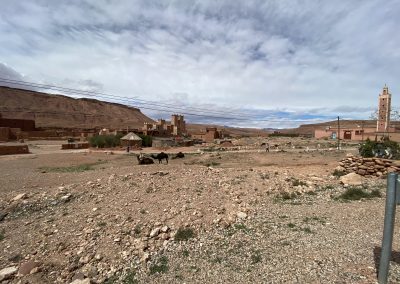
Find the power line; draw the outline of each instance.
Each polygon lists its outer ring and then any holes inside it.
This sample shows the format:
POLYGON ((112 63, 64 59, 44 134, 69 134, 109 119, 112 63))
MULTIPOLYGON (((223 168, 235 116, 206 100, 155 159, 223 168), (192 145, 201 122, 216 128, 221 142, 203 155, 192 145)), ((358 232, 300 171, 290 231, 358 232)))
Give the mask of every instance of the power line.
MULTIPOLYGON (((38 88, 47 89, 70 93, 87 96, 104 98, 111 99, 117 98, 118 100, 130 103, 135 103, 142 105, 150 105, 160 107, 173 107, 174 109, 194 111, 201 111, 214 114, 221 115, 233 115, 232 112, 213 110, 195 107, 182 107, 172 104, 156 102, 147 100, 139 99, 136 97, 131 98, 108 94, 92 91, 88 91, 69 88, 61 87, 53 85, 42 84, 4 78, 0 78, 0 82, 19 85, 38 88)), ((236 116, 249 118, 248 115, 238 113, 238 114, 233 113, 236 116)))
MULTIPOLYGON (((144 103, 138 103, 153 106, 153 107, 142 106, 139 108, 168 113, 177 109, 179 109, 179 113, 190 116, 202 117, 227 120, 242 121, 267 122, 310 122, 310 120, 294 119, 282 119, 276 120, 275 118, 271 119, 260 119, 255 117, 243 116, 230 112, 230 113, 219 111, 213 111, 202 109, 203 108, 180 107, 170 104, 163 104, 145 100, 133 98, 130 98, 91 91, 80 90, 76 89, 61 87, 53 85, 48 85, 9 79, 0 77, 0 82, 22 86, 54 90, 84 96, 105 98, 113 100, 112 102, 123 103, 121 104, 136 106, 132 103, 136 101, 141 101, 144 103), (204 110, 202 114, 192 110, 204 110), (235 116, 220 116, 226 114, 235 116), (167 107, 169 106, 173 107, 173 109, 167 107)), ((314 122, 323 121, 330 118, 311 120, 314 122)), ((61 112, 56 112, 54 114, 58 114, 61 112)), ((52 113, 50 112, 41 112, 44 113, 52 113)), ((77 114, 75 113, 67 113, 70 114, 77 114)), ((41 113, 40 111, 35 113, 41 113)))

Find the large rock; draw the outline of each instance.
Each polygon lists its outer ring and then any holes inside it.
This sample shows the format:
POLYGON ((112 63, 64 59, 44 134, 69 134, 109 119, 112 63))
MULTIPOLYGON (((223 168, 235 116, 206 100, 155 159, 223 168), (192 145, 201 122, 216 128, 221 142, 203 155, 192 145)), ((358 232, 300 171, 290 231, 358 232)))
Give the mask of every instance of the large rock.
POLYGON ((340 178, 340 182, 344 184, 351 185, 361 185, 362 183, 362 176, 358 175, 360 174, 352 173, 350 173, 341 177, 340 178))
POLYGON ((393 162, 392 160, 392 165, 396 167, 400 167, 400 160, 394 160, 393 162))
POLYGON ((18 268, 16 267, 8 267, 1 270, 0 271, 0 281, 2 281, 11 278, 18 270, 18 268))
POLYGON ((22 264, 21 265, 18 272, 19 275, 25 275, 30 274, 33 269, 40 266, 40 263, 35 261, 30 260, 22 264))

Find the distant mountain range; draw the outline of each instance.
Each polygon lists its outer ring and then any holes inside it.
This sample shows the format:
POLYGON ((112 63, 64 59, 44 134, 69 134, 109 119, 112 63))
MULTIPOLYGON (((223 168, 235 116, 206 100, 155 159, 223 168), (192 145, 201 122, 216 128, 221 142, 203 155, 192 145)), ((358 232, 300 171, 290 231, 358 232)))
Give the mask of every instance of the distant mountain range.
POLYGON ((49 94, 28 90, 0 86, 0 112, 4 118, 34 119, 37 127, 48 128, 116 128, 116 129, 129 127, 132 128, 141 128, 145 122, 153 122, 153 120, 142 113, 139 109, 125 105, 84 98, 77 99, 66 96, 49 94))

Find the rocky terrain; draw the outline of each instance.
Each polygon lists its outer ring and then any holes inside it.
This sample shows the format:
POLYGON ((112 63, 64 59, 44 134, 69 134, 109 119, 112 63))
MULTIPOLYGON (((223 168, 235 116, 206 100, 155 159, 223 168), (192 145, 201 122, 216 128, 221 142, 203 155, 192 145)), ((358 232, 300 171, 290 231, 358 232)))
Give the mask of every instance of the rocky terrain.
MULTIPOLYGON (((285 152, 203 152, 188 154, 182 159, 170 159, 170 164, 138 165, 134 155, 111 155, 99 152, 50 154, 0 157, 0 200, 0 279, 8 283, 375 283, 383 226, 385 179, 374 177, 362 177, 358 187, 332 174, 340 160, 346 157, 347 152, 298 150, 285 152), (353 192, 363 192, 359 199, 353 192)), ((400 282, 398 259, 394 258, 391 264, 391 281, 400 282)), ((399 242, 395 236, 393 250, 398 250, 399 242)))

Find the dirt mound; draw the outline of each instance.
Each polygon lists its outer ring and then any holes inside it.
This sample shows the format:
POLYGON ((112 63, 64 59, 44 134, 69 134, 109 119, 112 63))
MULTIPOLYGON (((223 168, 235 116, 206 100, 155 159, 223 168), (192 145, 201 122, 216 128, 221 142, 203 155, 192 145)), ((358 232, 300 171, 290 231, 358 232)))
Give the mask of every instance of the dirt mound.
POLYGON ((0 112, 4 118, 35 119, 37 127, 74 128, 124 128, 129 126, 131 128, 139 128, 143 126, 144 122, 153 122, 153 120, 141 113, 140 109, 119 104, 84 98, 77 99, 61 95, 54 95, 27 90, 6 87, 0 86, 0 93, 1 101, 0 112))

